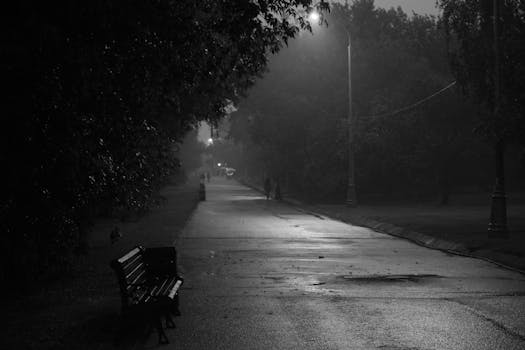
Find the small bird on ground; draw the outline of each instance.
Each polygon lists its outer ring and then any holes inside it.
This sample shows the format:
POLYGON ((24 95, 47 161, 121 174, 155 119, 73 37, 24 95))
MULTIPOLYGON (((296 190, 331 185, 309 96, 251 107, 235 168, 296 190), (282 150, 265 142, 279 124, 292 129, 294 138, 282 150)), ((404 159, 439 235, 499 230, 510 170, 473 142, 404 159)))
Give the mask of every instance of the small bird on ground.
POLYGON ((110 239, 112 245, 122 238, 122 234, 120 231, 119 227, 116 226, 111 232, 110 235, 110 239))

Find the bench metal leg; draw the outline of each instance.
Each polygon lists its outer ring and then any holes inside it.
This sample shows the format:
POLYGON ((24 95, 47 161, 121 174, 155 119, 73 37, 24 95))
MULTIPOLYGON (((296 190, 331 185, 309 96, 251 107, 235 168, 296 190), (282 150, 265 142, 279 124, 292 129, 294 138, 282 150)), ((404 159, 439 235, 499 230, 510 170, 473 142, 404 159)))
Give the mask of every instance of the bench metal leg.
POLYGON ((161 320, 161 317, 157 317, 155 322, 158 334, 159 344, 169 344, 169 340, 163 328, 161 320))
POLYGON ((148 315, 149 320, 149 324, 156 329, 158 335, 158 339, 159 345, 164 344, 169 344, 169 340, 165 332, 163 327, 162 320, 164 313, 162 309, 162 303, 154 303, 149 305, 148 315))
POLYGON ((168 312, 165 316, 166 324, 166 328, 168 328, 172 329, 176 328, 176 326, 174 322, 169 313, 168 312))
POLYGON ((171 301, 170 308, 170 312, 175 316, 181 316, 181 313, 179 309, 179 297, 177 294, 172 302, 171 301))

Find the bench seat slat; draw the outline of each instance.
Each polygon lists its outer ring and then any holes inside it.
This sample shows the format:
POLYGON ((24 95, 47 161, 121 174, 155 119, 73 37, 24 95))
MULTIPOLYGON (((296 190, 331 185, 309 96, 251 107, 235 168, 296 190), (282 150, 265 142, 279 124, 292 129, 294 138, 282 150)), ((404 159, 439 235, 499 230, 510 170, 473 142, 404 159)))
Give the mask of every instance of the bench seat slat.
POLYGON ((164 281, 162 288, 158 290, 156 296, 166 296, 171 299, 173 299, 181 285, 182 285, 182 280, 179 279, 175 277, 176 278, 171 278, 164 281))
POLYGON ((176 276, 175 278, 170 279, 170 281, 169 285, 166 289, 166 294, 169 296, 173 289, 176 285, 179 280, 176 276))
POLYGON ((171 252, 167 249, 153 250, 149 253, 149 258, 154 260, 146 260, 145 248, 139 247, 133 249, 121 258, 114 260, 112 264, 120 279, 123 304, 123 307, 130 307, 134 305, 145 304, 155 302, 160 298, 165 298, 174 299, 183 282, 176 274, 176 270, 165 270, 167 265, 176 267, 174 257, 177 255, 175 251, 171 252), (170 252, 169 259, 163 258, 163 256, 166 252, 170 252), (160 259, 155 255, 150 254, 162 253, 160 259), (160 261, 165 264, 158 265, 160 261))
POLYGON ((168 295, 175 284, 176 283, 176 279, 172 278, 167 280, 166 281, 166 282, 161 291, 160 290, 161 295, 168 295))
POLYGON ((173 287, 180 279, 176 276, 174 276, 163 280, 161 284, 159 284, 153 289, 152 290, 152 295, 157 296, 164 296, 169 295, 173 287))
POLYGON ((130 300, 132 305, 137 305, 143 303, 144 303, 145 298, 149 297, 149 292, 147 288, 135 288, 130 295, 130 300))
POLYGON ((158 287, 154 293, 151 293, 155 296, 162 296, 166 294, 165 292, 166 290, 169 286, 169 279, 166 279, 162 281, 162 282, 158 287))

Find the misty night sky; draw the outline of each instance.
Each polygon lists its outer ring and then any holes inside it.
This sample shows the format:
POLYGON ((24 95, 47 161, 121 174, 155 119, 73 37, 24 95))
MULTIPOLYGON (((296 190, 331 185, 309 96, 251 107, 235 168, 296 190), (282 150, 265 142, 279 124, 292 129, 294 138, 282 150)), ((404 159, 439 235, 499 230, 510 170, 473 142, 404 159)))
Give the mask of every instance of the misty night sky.
MULTIPOLYGON (((436 15, 440 12, 436 7, 436 0, 375 0, 375 5, 378 7, 389 8, 394 7, 401 6, 404 11, 409 14, 413 12, 420 14, 429 14, 436 15)), ((206 143, 206 142, 210 136, 210 130, 208 126, 203 123, 199 129, 198 138, 201 142, 206 143)))
POLYGON ((410 15, 413 11, 419 14, 430 14, 437 15, 439 12, 435 5, 436 5, 436 0, 375 0, 375 5, 378 7, 382 7, 387 8, 401 6, 404 11, 410 15))

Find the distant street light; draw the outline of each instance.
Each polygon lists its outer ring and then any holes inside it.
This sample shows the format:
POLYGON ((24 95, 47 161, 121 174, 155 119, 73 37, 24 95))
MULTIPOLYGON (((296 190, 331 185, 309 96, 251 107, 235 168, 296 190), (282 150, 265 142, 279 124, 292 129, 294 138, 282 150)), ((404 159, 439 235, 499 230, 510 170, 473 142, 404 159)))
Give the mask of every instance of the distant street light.
POLYGON ((308 17, 310 21, 315 22, 319 21, 320 17, 319 13, 315 11, 312 11, 309 15, 308 17))
MULTIPOLYGON (((348 176, 346 200, 346 204, 353 207, 357 205, 355 178, 354 153, 354 120, 352 106, 352 90, 351 67, 351 35, 345 26, 340 24, 340 25, 344 30, 347 35, 347 44, 348 42, 347 50, 348 72, 348 113, 347 117, 348 129, 348 176)), ((320 16, 318 12, 312 11, 307 18, 312 21, 320 21, 320 16)))

